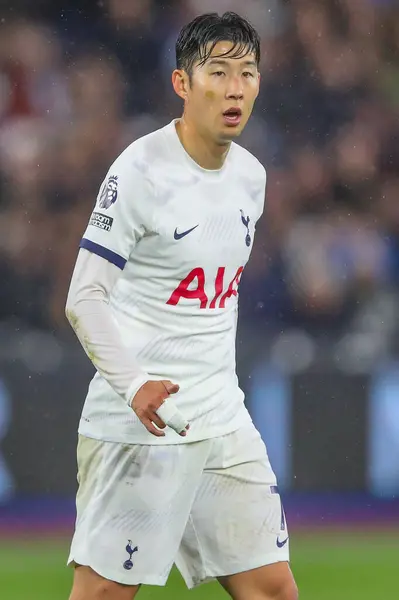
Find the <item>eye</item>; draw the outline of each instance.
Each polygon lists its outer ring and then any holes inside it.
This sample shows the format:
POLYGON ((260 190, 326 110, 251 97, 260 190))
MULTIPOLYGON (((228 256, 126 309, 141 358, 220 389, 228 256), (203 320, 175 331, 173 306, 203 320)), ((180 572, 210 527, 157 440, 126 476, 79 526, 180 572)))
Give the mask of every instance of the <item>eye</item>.
POLYGON ((248 71, 244 71, 246 72, 243 72, 243 76, 246 78, 249 78, 254 77, 253 73, 248 71))
POLYGON ((214 75, 218 77, 224 76, 226 74, 222 71, 217 71, 211 74, 214 75))

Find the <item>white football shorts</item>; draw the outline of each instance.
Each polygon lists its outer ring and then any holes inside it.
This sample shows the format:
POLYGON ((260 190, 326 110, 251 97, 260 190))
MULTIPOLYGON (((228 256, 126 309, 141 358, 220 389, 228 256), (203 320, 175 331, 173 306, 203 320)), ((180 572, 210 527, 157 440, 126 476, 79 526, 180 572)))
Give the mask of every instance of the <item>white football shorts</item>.
POLYGON ((220 437, 197 442, 166 446, 132 445, 101 441, 81 436, 78 443, 78 469, 77 520, 68 563, 89 566, 106 579, 129 585, 141 584, 165 585, 172 566, 176 564, 189 588, 218 577, 238 573, 265 565, 289 560, 288 531, 275 477, 269 462, 265 446, 257 430, 252 426, 220 437))

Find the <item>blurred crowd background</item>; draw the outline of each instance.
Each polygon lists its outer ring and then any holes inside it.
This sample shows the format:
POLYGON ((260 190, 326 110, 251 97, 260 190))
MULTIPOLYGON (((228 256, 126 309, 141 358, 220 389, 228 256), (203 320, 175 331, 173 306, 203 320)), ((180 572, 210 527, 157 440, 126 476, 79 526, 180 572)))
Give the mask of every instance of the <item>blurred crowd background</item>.
MULTIPOLYGON (((46 532, 72 532, 74 517, 76 427, 92 370, 64 317, 65 299, 79 244, 103 178, 113 160, 130 142, 180 116, 182 107, 171 86, 175 40, 182 25, 202 12, 233 10, 250 19, 262 37, 261 91, 254 114, 241 140, 268 168, 266 209, 257 231, 254 249, 241 286, 238 369, 249 410, 267 446, 292 528, 305 527, 306 536, 292 535, 293 564, 300 588, 307 600, 392 598, 397 587, 397 537, 392 533, 399 522, 399 110, 399 0, 12 0, 0 2, 0 587, 9 600, 56 600, 67 597, 71 574, 63 569, 68 544, 38 543, 46 532), (345 539, 340 534, 336 546, 323 534, 326 526, 353 528, 345 539), (19 539, 30 532, 36 535, 25 549, 19 539)), ((186 597, 172 585, 166 598, 186 597)), ((200 598, 222 597, 205 590, 200 598)))
POLYGON ((180 114, 181 108, 169 82, 174 63, 174 43, 180 26, 201 12, 234 9, 253 21, 262 36, 261 92, 254 116, 241 140, 265 165, 268 172, 267 203, 252 260, 245 279, 242 310, 247 319, 271 333, 294 328, 320 339, 352 332, 371 356, 395 348, 398 320, 394 309, 399 280, 399 6, 394 0, 151 0, 92 0, 64 2, 52 0, 17 0, 0 12, 0 319, 21 321, 35 327, 62 332, 67 328, 64 312, 65 298, 80 239, 105 172, 118 153, 134 139, 161 126, 180 114))
MULTIPOLYGON (((118 154, 132 141, 164 125, 182 112, 181 102, 172 89, 171 73, 175 65, 175 41, 181 26, 202 12, 236 10, 257 27, 262 40, 261 91, 253 116, 240 141, 266 165, 268 177, 265 212, 258 226, 254 249, 241 286, 238 371, 250 411, 267 443, 281 480, 301 485, 319 472, 315 466, 295 481, 299 467, 287 459, 294 433, 290 424, 298 395, 299 417, 310 445, 305 449, 312 457, 334 452, 333 417, 339 438, 354 447, 344 446, 348 487, 362 487, 366 477, 373 480, 372 489, 399 490, 399 406, 399 366, 391 362, 399 356, 399 44, 399 4, 398 0, 107 0, 15 0, 0 7, 0 378, 13 399, 11 422, 0 390, 0 436, 10 421, 9 446, 18 446, 26 415, 15 411, 21 396, 35 394, 44 414, 64 419, 62 433, 68 440, 74 432, 89 376, 84 356, 64 315, 67 292, 80 241, 105 173, 118 154), (326 439, 308 435, 330 429, 331 449, 325 449, 326 439), (67 393, 68 410, 60 416, 61 394, 67 393), (354 462, 362 481, 356 484, 350 465, 354 462), (310 428, 306 419, 317 414, 321 419, 310 428), (57 408, 45 408, 54 395, 58 400, 57 408), (299 384, 291 379, 302 375, 311 379, 299 384), (283 373, 286 381, 279 387, 274 381, 283 373), (371 379, 345 381, 358 375, 371 379), (268 381, 265 374, 270 367, 274 374, 268 381), (340 420, 341 411, 355 411, 340 420), (378 383, 383 368, 390 372, 378 383), (25 377, 12 369, 27 369, 25 377), (314 404, 305 410, 308 397, 314 404), (276 434, 279 413, 281 430, 276 434)), ((38 412, 28 418, 38 418, 38 431, 49 424, 38 412)), ((338 480, 343 484, 346 476, 340 467, 338 480)), ((334 466, 326 465, 333 478, 334 466)), ((306 456, 297 450, 291 456, 306 456)))

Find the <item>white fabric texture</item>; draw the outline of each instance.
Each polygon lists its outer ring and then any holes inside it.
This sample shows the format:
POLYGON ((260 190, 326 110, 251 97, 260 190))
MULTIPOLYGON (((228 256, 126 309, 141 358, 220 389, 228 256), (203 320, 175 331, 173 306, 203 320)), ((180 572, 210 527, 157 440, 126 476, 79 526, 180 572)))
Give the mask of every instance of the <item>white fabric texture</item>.
POLYGON ((141 369, 136 359, 124 346, 120 335, 113 319, 109 304, 109 299, 113 288, 121 273, 118 267, 95 254, 84 249, 80 249, 71 283, 66 306, 66 314, 83 347, 99 373, 104 377, 116 392, 130 405, 132 398, 141 386, 149 379, 149 375, 141 369))
POLYGON ((223 435, 251 422, 236 375, 235 346, 239 280, 250 255, 257 221, 263 211, 266 177, 265 170, 251 154, 236 144, 232 144, 223 167, 217 171, 204 170, 185 153, 173 123, 134 142, 115 160, 102 185, 80 247, 97 256, 99 260, 91 261, 81 253, 71 286, 71 299, 68 303, 74 313, 78 310, 78 332, 98 371, 90 384, 79 427, 81 435, 109 441, 144 444, 182 444, 223 435), (173 401, 191 427, 183 438, 168 428, 165 436, 156 438, 148 432, 126 403, 146 379, 168 379, 180 386, 179 392, 173 395, 173 401), (92 301, 82 300, 87 290, 99 300, 95 309, 92 301), (76 301, 76 282, 80 278, 80 301, 76 301), (105 261, 110 263, 105 276, 100 265, 105 261))
POLYGON ((165 585, 174 561, 190 588, 220 576, 246 571, 265 565, 289 560, 288 534, 274 475, 262 440, 253 425, 224 436, 191 444, 161 446, 118 444, 80 437, 78 449, 79 489, 77 497, 77 522, 68 562, 89 566, 106 579, 129 585, 143 584, 165 585))

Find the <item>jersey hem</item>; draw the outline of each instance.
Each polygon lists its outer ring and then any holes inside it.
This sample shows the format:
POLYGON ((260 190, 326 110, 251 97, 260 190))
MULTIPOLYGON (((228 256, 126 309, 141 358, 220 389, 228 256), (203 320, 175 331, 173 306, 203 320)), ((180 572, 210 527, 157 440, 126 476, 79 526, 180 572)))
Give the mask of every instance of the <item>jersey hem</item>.
POLYGON ((81 419, 78 430, 78 434, 90 438, 105 442, 117 443, 135 445, 176 445, 193 443, 227 435, 236 431, 249 423, 245 422, 238 422, 234 420, 227 426, 216 428, 212 430, 193 432, 191 429, 185 437, 180 436, 173 430, 169 428, 165 429, 166 435, 163 437, 156 437, 152 435, 145 430, 141 435, 136 433, 128 434, 117 433, 104 435, 102 432, 97 431, 92 427, 88 427, 88 423, 81 419))

